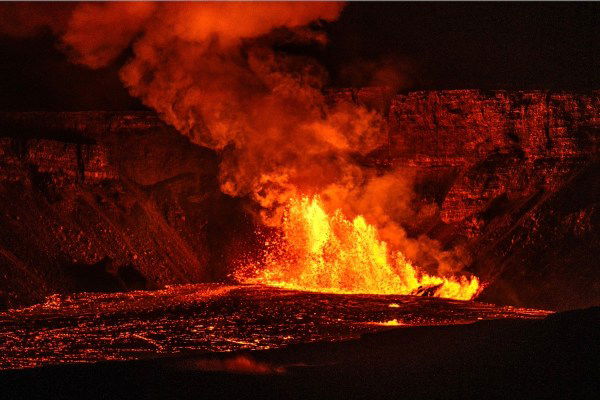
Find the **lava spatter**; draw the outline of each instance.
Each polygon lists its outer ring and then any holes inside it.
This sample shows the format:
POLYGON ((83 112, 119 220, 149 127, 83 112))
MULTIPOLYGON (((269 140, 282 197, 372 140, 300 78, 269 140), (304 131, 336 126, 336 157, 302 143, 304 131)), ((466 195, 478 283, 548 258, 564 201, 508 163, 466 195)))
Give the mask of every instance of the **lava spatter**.
POLYGON ((346 218, 339 209, 330 214, 326 212, 318 196, 291 199, 282 220, 281 233, 278 237, 267 242, 262 262, 240 268, 236 275, 240 281, 248 283, 259 283, 283 288, 316 292, 351 294, 413 294, 464 300, 472 300, 479 292, 481 287, 478 277, 429 275, 411 264, 401 252, 392 252, 385 241, 380 240, 376 227, 367 223, 364 217, 358 216, 352 220, 346 218))

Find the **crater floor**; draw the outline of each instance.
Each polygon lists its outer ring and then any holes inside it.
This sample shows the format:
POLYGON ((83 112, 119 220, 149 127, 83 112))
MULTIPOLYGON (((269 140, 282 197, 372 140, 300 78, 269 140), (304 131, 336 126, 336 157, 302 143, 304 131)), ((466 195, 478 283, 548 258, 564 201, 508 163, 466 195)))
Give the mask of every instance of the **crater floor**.
POLYGON ((284 290, 265 286, 209 284, 172 286, 162 290, 104 294, 90 293, 51 296, 42 304, 0 313, 0 369, 20 369, 56 364, 138 359, 196 351, 207 353, 281 348, 291 344, 315 342, 332 342, 356 338, 363 334, 388 329, 392 326, 412 326, 466 324, 482 320, 512 318, 538 319, 549 315, 549 311, 497 306, 491 304, 412 296, 350 295, 324 294, 284 290))

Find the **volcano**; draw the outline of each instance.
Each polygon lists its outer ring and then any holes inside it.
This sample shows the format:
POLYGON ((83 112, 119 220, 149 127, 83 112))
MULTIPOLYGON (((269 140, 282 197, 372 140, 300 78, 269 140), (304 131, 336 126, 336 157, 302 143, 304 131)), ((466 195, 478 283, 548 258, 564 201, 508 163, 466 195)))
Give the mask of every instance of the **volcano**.
POLYGON ((598 393, 599 211, 600 81, 594 72, 600 52, 595 5, 368 4, 328 2, 86 3, 0 4, 0 97, 0 384, 10 398, 196 398, 201 397, 406 398, 596 398, 598 393))
MULTIPOLYGON (((262 228, 254 222, 251 199, 235 199, 221 193, 217 179, 219 156, 190 142, 149 112, 78 112, 74 113, 10 112, 0 115, 6 136, 2 140, 3 223, 7 228, 3 241, 6 269, 3 292, 4 303, 12 306, 40 302, 53 293, 103 289, 92 274, 102 277, 108 287, 118 289, 157 288, 167 284, 234 280, 249 265, 264 267, 265 250, 269 249, 271 265, 284 265, 273 228, 262 228), (35 278, 37 268, 43 268, 43 278, 35 278), (23 275, 24 266, 35 276, 23 275)), ((475 288, 481 299, 497 303, 551 309, 593 306, 600 296, 594 282, 598 279, 592 258, 598 242, 595 227, 597 136, 600 101, 597 93, 505 92, 458 91, 416 92, 392 97, 380 88, 335 91, 329 95, 332 100, 349 99, 387 115, 385 144, 359 161, 373 170, 402 170, 413 186, 411 202, 426 204, 418 220, 408 221, 404 235, 430 237, 442 251, 458 244, 468 250, 468 271, 479 278, 484 289, 475 288)), ((287 229, 300 235, 290 251, 309 244, 296 223, 287 229)), ((406 184, 392 179, 383 190, 405 189, 406 184)), ((381 279, 382 286, 399 274, 390 270, 392 275, 381 279)), ((350 252, 342 267, 359 254, 350 252)), ((338 232, 346 222, 328 227, 338 232)), ((407 294, 425 287, 417 283, 407 294)), ((356 270, 349 278, 366 276, 356 270)), ((348 285, 346 292, 362 292, 348 285)))

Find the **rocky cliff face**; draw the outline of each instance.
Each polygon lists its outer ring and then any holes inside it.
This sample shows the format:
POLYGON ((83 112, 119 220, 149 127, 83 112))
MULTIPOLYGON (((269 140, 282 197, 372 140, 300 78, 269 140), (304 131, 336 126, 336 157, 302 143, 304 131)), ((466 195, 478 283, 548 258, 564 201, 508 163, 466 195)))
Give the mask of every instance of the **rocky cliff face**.
POLYGON ((491 283, 482 297, 493 301, 542 307, 565 308, 597 304, 600 300, 600 273, 594 260, 600 253, 598 206, 600 199, 598 165, 600 137, 600 92, 584 94, 536 92, 483 92, 471 90, 438 92, 418 92, 392 98, 389 110, 389 158, 390 164, 415 168, 424 186, 434 188, 427 193, 439 204, 440 218, 451 230, 452 234, 464 236, 475 258, 472 269, 491 283))
POLYGON ((2 135, 0 143, 0 298, 7 305, 35 302, 54 292, 90 290, 120 290, 132 288, 150 288, 172 283, 207 281, 215 278, 211 265, 212 230, 221 236, 226 235, 227 218, 236 219, 236 213, 226 213, 228 208, 239 209, 219 193, 215 180, 217 163, 214 153, 192 145, 181 135, 165 126, 155 115, 148 113, 11 113, 1 115, 2 135), (208 226, 209 216, 217 221, 208 226))
POLYGON ((472 220, 490 200, 501 195, 527 195, 539 188, 554 190, 568 176, 597 153, 600 136, 600 94, 576 95, 561 93, 553 94, 542 92, 514 93, 498 92, 486 93, 466 91, 457 91, 413 93, 395 98, 390 107, 390 152, 393 162, 424 167, 456 168, 460 175, 443 198, 441 218, 448 223, 466 223, 475 225, 467 228, 477 228, 477 221, 472 220))
MULTIPOLYGON (((9 304, 35 301, 54 291, 97 289, 90 282, 103 282, 107 288, 151 287, 170 283, 201 281, 224 278, 224 256, 235 254, 237 242, 253 229, 240 201, 220 195, 215 179, 219 159, 213 152, 194 146, 151 113, 5 113, 0 116, 0 224, 4 233, 0 237, 0 291, 9 304)), ((435 202, 439 208, 438 224, 426 233, 448 245, 462 242, 474 254, 470 269, 491 282, 483 295, 484 300, 539 307, 568 308, 597 304, 600 300, 600 271, 596 260, 600 254, 598 204, 600 200, 598 147, 600 139, 600 93, 486 92, 471 90, 424 92, 394 95, 383 89, 349 89, 331 93, 332 102, 342 97, 375 108, 388 117, 388 145, 372 154, 368 161, 378 168, 411 168, 416 176, 415 188, 423 202, 435 202)))

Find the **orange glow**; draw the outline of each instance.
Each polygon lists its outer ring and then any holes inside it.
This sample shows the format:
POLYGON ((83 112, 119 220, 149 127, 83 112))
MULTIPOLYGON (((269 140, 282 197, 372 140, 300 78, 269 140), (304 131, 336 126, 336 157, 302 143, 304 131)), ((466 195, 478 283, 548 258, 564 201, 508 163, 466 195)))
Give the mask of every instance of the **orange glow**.
POLYGON ((376 322, 372 324, 374 324, 382 326, 399 326, 406 325, 400 321, 396 319, 394 319, 390 320, 381 322, 376 322))
POLYGON ((399 252, 391 253, 386 242, 380 240, 376 228, 365 221, 364 217, 359 216, 350 221, 337 209, 331 216, 326 212, 318 196, 291 199, 285 211, 282 223, 282 233, 277 239, 267 241, 263 262, 239 270, 235 276, 244 283, 257 283, 289 289, 319 292, 347 294, 427 294, 432 296, 464 300, 472 300, 480 290, 479 280, 475 277, 443 277, 426 274, 414 266, 399 252))
POLYGON ((199 359, 194 362, 194 367, 199 370, 206 371, 220 371, 239 374, 249 374, 253 375, 272 374, 280 374, 284 372, 284 368, 280 367, 275 367, 265 363, 255 361, 254 359, 244 355, 239 355, 232 358, 222 360, 216 359, 199 359))

